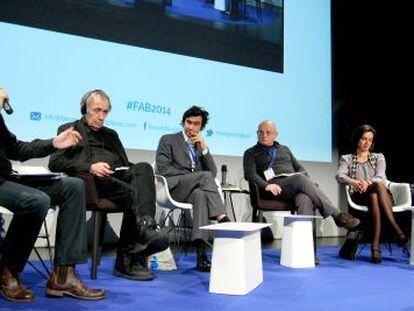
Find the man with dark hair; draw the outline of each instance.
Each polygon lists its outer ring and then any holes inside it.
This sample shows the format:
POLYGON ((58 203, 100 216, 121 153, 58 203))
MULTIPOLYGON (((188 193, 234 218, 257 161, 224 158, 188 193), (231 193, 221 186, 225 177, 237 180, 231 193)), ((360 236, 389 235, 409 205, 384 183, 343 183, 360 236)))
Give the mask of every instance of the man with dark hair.
POLYGON ((203 137, 199 134, 204 128, 208 121, 208 112, 201 107, 193 106, 186 111, 183 115, 182 122, 183 130, 177 133, 164 135, 160 140, 156 154, 156 163, 157 173, 166 177, 172 197, 177 201, 193 203, 193 220, 192 239, 197 249, 197 270, 205 272, 210 270, 211 264, 206 254, 206 242, 208 238, 208 234, 205 230, 200 230, 199 227, 209 224, 210 218, 222 222, 229 221, 217 186, 215 182, 215 178, 217 171, 216 166, 203 137))
POLYGON ((82 136, 83 144, 59 151, 50 156, 49 167, 52 171, 62 171, 73 175, 89 173, 94 176, 100 198, 108 199, 125 208, 120 235, 114 270, 114 275, 134 280, 146 280, 153 279, 154 275, 146 266, 146 257, 166 249, 169 245, 168 238, 162 233, 157 230, 154 218, 155 214, 155 181, 152 167, 147 163, 141 163, 133 164, 129 162, 124 148, 116 132, 103 125, 111 108, 110 98, 101 90, 93 90, 85 94, 81 100, 81 112, 83 116, 80 120, 62 125, 57 132, 61 132, 70 127, 74 127, 82 136))
MULTIPOLYGON (((65 177, 57 180, 43 181, 26 181, 13 178, 11 164, 9 159, 23 161, 37 157, 44 157, 58 149, 63 149, 77 144, 81 139, 80 134, 70 127, 53 139, 47 140, 35 140, 31 142, 21 142, 7 129, 2 115, 0 113, 0 204, 14 213, 13 217, 5 238, 0 266, 0 274, 1 294, 7 299, 13 301, 31 301, 35 298, 33 291, 27 289, 18 276, 22 271, 33 248, 43 222, 51 205, 59 205, 59 211, 57 221, 54 266, 53 272, 46 285, 46 292, 48 296, 60 297, 68 295, 81 299, 96 300, 105 298, 104 290, 87 288, 76 274, 74 265, 86 262, 85 194, 82 180, 71 177, 65 177)), ((8 98, 7 92, 0 87, 0 111, 8 98)))

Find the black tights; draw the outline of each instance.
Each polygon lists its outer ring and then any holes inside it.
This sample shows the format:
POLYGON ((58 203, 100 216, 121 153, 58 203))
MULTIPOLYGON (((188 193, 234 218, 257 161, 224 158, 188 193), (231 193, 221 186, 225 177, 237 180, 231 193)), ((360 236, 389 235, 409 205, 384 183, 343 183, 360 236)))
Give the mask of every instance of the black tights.
POLYGON ((383 214, 388 222, 391 226, 398 238, 403 234, 401 229, 396 222, 394 217, 392 208, 393 206, 393 200, 388 190, 383 183, 374 183, 367 188, 368 201, 369 199, 368 206, 371 212, 374 228, 374 232, 372 244, 372 248, 379 248, 380 235, 381 229, 381 214, 383 214))

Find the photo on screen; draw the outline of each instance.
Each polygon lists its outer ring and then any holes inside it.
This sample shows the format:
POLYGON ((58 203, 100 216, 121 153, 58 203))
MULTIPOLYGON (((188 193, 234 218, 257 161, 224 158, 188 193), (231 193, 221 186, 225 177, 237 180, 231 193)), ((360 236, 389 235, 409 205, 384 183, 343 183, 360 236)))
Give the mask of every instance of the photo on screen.
POLYGON ((0 20, 28 26, 141 47, 232 64, 276 72, 283 72, 283 0, 277 0, 101 0, 38 0, 34 2, 27 0, 5 0, 0 2, 0 20))

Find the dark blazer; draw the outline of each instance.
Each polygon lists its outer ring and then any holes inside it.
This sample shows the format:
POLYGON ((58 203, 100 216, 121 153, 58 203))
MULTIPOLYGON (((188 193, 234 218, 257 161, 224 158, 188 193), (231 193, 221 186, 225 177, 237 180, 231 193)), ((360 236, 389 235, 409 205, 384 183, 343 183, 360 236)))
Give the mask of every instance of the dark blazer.
MULTIPOLYGON (((52 171, 61 172, 65 172, 69 174, 84 173, 89 172, 89 168, 93 163, 91 162, 92 156, 85 125, 83 119, 81 119, 74 122, 67 123, 59 127, 58 132, 59 133, 72 126, 79 132, 82 137, 82 139, 77 145, 58 151, 51 155, 49 162, 49 169, 52 171)), ((127 158, 126 153, 117 133, 113 130, 104 126, 101 130, 105 137, 105 141, 111 142, 112 148, 119 156, 125 166, 131 165, 127 158)))
MULTIPOLYGON (((210 171, 215 178, 217 172, 216 165, 209 151, 206 155, 202 155, 201 151, 197 149, 197 164, 194 171, 192 171, 192 164, 190 156, 185 144, 185 140, 182 131, 174 134, 169 134, 162 136, 159 142, 156 154, 156 169, 157 173, 167 178, 169 188, 172 189, 178 184, 182 175, 186 175, 195 172, 210 171)), ((199 175, 195 174, 195 178, 199 178, 199 175)))
POLYGON ((11 173, 12 166, 9 159, 13 160, 24 161, 33 158, 37 158, 44 157, 50 154, 56 150, 53 146, 53 139, 45 140, 41 140, 37 139, 30 142, 24 142, 17 140, 16 136, 10 132, 5 124, 4 120, 2 115, 0 113, 0 184, 5 181, 1 175, 6 175, 11 173))

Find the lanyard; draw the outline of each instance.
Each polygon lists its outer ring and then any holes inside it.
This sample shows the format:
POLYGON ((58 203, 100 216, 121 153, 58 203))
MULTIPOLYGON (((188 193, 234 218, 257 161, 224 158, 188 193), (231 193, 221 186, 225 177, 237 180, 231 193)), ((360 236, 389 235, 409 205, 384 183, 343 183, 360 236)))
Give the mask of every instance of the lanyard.
POLYGON ((186 143, 186 147, 190 155, 191 160, 192 164, 192 167, 194 170, 198 162, 197 155, 197 148, 196 146, 192 147, 190 145, 187 141, 186 143))
POLYGON ((267 153, 271 158, 271 159, 268 165, 268 169, 273 167, 274 161, 275 163, 276 155, 277 151, 276 146, 274 146, 270 149, 271 148, 267 148, 261 145, 258 146, 267 153))

